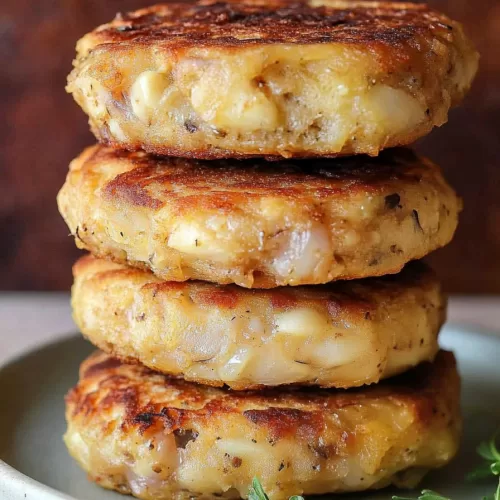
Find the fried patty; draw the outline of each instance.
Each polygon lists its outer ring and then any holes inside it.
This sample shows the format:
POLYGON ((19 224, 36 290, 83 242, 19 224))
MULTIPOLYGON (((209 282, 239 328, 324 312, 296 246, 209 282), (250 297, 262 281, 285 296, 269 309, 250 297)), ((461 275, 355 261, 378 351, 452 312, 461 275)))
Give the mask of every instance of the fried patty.
POLYGON ((157 158, 141 152, 132 153, 94 145, 72 162, 66 182, 58 196, 59 208, 80 248, 87 249, 96 255, 138 267, 151 269, 157 276, 169 281, 199 279, 223 284, 235 283, 241 286, 267 288, 284 285, 318 284, 340 279, 360 278, 398 272, 408 261, 422 257, 450 241, 457 225, 461 202, 435 165, 405 149, 387 151, 376 158, 361 156, 341 159, 291 160, 280 162, 269 162, 262 160, 232 160, 206 161, 177 158, 157 158))
POLYGON ((168 378, 135 364, 125 364, 99 351, 83 363, 80 370, 80 383, 68 394, 66 415, 68 426, 65 441, 70 451, 93 481, 104 487, 132 494, 142 499, 163 500, 221 496, 228 498, 246 497, 252 478, 257 475, 272 500, 286 499, 293 494, 311 494, 376 489, 393 484, 397 486, 414 486, 428 469, 440 467, 449 462, 457 451, 461 424, 459 405, 459 379, 452 353, 440 352, 433 364, 427 363, 410 372, 368 388, 348 390, 279 390, 260 392, 233 392, 168 378))
POLYGON ((150 273, 88 256, 75 263, 72 303, 75 322, 86 337, 99 348, 123 359, 138 361, 155 370, 184 377, 189 380, 217 386, 227 385, 238 390, 285 384, 302 384, 344 388, 377 382, 381 379, 404 371, 423 361, 432 360, 438 351, 437 336, 444 319, 446 302, 435 274, 422 263, 416 262, 409 265, 398 275, 308 287, 292 287, 267 290, 250 290, 232 285, 217 285, 193 281, 179 283, 162 281, 150 273))
POLYGON ((89 33, 78 42, 77 55, 67 88, 90 118, 91 127, 98 139, 111 145, 132 149, 141 148, 153 153, 209 159, 243 156, 271 156, 275 157, 342 155, 365 153, 375 155, 383 148, 409 144, 446 122, 450 107, 459 103, 470 86, 477 69, 478 55, 465 35, 460 24, 422 4, 382 2, 351 2, 332 0, 311 0, 291 3, 287 0, 213 1, 159 5, 123 15, 89 33))

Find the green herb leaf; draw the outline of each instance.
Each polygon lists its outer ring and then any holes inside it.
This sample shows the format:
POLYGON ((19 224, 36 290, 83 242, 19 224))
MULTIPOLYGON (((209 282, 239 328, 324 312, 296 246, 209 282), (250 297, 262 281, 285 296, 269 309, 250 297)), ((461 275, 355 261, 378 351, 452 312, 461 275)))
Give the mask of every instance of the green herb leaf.
MULTIPOLYGON (((269 500, 268 496, 265 492, 258 478, 254 477, 252 484, 250 488, 248 496, 248 500, 269 500)), ((304 500, 303 496, 298 495, 294 495, 289 498, 289 500, 304 500)))
POLYGON ((265 492, 259 480, 255 477, 254 477, 252 482, 252 486, 250 488, 248 496, 248 500, 269 500, 269 498, 265 492))
POLYGON ((494 462, 500 461, 500 450, 497 449, 496 442, 497 438, 500 432, 500 430, 498 430, 489 441, 485 442, 481 442, 477 448, 477 452, 480 456, 486 460, 494 462))
POLYGON ((500 461, 499 461, 492 463, 490 467, 491 473, 493 473, 495 475, 500 475, 500 461))
POLYGON ((481 442, 477 448, 476 449, 477 452, 480 456, 486 460, 490 461, 494 461, 495 457, 491 450, 490 443, 488 442, 481 442))
POLYGON ((480 465, 475 469, 467 474, 466 479, 466 480, 471 481, 473 481, 483 479, 487 477, 490 477, 492 473, 491 464, 486 462, 480 465))
MULTIPOLYGON (((476 450, 479 455, 486 461, 466 476, 467 478, 473 480, 486 478, 492 475, 496 476, 500 476, 500 451, 497 446, 496 441, 500 432, 500 428, 489 441, 480 443, 476 450)), ((494 495, 486 497, 483 497, 483 500, 500 500, 500 478, 494 495)))

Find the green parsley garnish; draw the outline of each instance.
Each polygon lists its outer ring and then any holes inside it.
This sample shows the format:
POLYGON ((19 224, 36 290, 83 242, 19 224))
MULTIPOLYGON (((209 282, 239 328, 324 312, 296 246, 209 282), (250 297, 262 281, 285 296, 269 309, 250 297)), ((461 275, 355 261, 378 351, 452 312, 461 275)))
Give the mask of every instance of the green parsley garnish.
MULTIPOLYGON (((476 450, 479 455, 483 458, 483 463, 481 464, 467 475, 467 480, 480 480, 492 476, 500 476, 500 451, 497 446, 497 439, 500 431, 499 429, 489 441, 485 441, 480 443, 476 450)), ((483 497, 483 500, 500 500, 500 477, 496 492, 491 496, 483 497)))
MULTIPOLYGON (((269 500, 268 496, 265 492, 258 478, 254 477, 252 484, 249 491, 248 500, 269 500)), ((304 500, 303 496, 294 495, 289 498, 289 500, 304 500)))
POLYGON ((254 476, 249 492, 248 496, 248 500, 269 500, 269 498, 265 492, 259 480, 255 477, 254 476))

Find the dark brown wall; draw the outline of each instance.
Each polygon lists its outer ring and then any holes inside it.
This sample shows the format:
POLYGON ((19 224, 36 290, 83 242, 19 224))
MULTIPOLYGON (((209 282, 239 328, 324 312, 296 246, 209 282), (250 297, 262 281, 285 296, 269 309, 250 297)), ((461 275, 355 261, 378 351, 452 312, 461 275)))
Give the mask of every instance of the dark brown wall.
MULTIPOLYGON (((0 289, 66 289, 71 285, 70 266, 78 254, 56 209, 55 196, 63 182, 69 161, 86 145, 94 141, 88 131, 85 117, 64 91, 65 78, 70 69, 76 39, 96 25, 112 18, 115 13, 146 5, 152 2, 125 0, 1 0, 0 6, 0 289)), ((418 148, 442 165, 449 179, 465 200, 466 207, 457 236, 452 245, 434 254, 430 259, 443 277, 449 290, 459 292, 500 292, 500 147, 500 0, 431 0, 431 4, 463 22, 482 54, 481 70, 471 94, 463 107, 452 112, 449 123, 418 144, 418 148)))

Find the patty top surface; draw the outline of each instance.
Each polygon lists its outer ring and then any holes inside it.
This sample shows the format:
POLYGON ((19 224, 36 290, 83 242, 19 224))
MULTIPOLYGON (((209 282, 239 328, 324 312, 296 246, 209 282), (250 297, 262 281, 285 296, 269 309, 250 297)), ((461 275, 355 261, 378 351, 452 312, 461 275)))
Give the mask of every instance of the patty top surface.
MULTIPOLYGON (((254 298, 270 304, 274 311, 282 312, 298 307, 317 305, 336 318, 342 316, 345 321, 355 318, 364 318, 368 315, 375 314, 380 303, 395 301, 409 291, 422 290, 426 292, 440 288, 439 281, 434 271, 422 261, 412 261, 399 273, 359 280, 343 280, 320 285, 293 287, 281 287, 273 289, 247 289, 234 285, 217 285, 201 281, 171 282, 161 280, 149 272, 116 263, 89 255, 84 255, 73 265, 74 278, 83 282, 94 280, 97 289, 100 286, 104 293, 106 282, 118 283, 118 289, 124 289, 126 284, 131 288, 142 289, 154 298, 176 294, 189 297, 188 302, 227 313, 246 307, 254 298)), ((254 310, 259 315, 262 311, 254 310)))
POLYGON ((263 391, 234 392, 223 389, 195 384, 156 373, 141 365, 124 363, 98 350, 80 366, 80 383, 66 396, 71 416, 86 418, 93 414, 113 414, 113 407, 119 406, 125 409, 125 425, 145 429, 159 420, 164 423, 165 428, 175 430, 196 419, 209 426, 214 415, 243 414, 249 421, 265 427, 274 435, 293 435, 301 425, 313 433, 321 433, 324 419, 331 412, 342 408, 385 401, 410 407, 423 423, 431 424, 433 419, 432 404, 437 397, 442 398, 455 388, 450 379, 456 379, 455 359, 451 352, 440 351, 434 363, 424 363, 410 371, 372 386, 345 391, 339 390, 303 388, 270 389, 263 391), (89 397, 97 386, 103 389, 97 398, 89 397))
MULTIPOLYGON (((425 179, 440 175, 439 168, 431 162, 418 156, 410 150, 401 148, 383 152, 377 157, 361 156, 338 159, 285 160, 280 162, 270 162, 263 160, 229 160, 209 161, 148 155, 142 152, 131 152, 96 146, 87 150, 77 161, 75 165, 90 182, 94 176, 106 185, 101 186, 105 198, 129 205, 157 210, 167 205, 179 213, 188 210, 216 209, 223 213, 229 213, 265 196, 305 202, 312 196, 319 200, 333 200, 337 198, 374 195, 386 191, 389 186, 397 187, 418 186, 425 179), (112 171, 118 174, 109 179, 112 171)), ((388 205, 399 203, 395 196, 387 201, 388 205)))
POLYGON ((86 37, 80 48, 86 52, 99 45, 106 44, 156 44, 160 42, 165 47, 176 49, 193 46, 222 47, 268 44, 313 44, 336 43, 377 47, 395 47, 399 49, 403 46, 417 50, 419 37, 428 38, 438 36, 450 41, 456 24, 447 17, 429 8, 426 4, 385 2, 311 1, 289 2, 285 0, 251 0, 223 2, 208 0, 193 4, 185 3, 162 4, 125 14, 118 14, 113 21, 98 28, 86 37))

